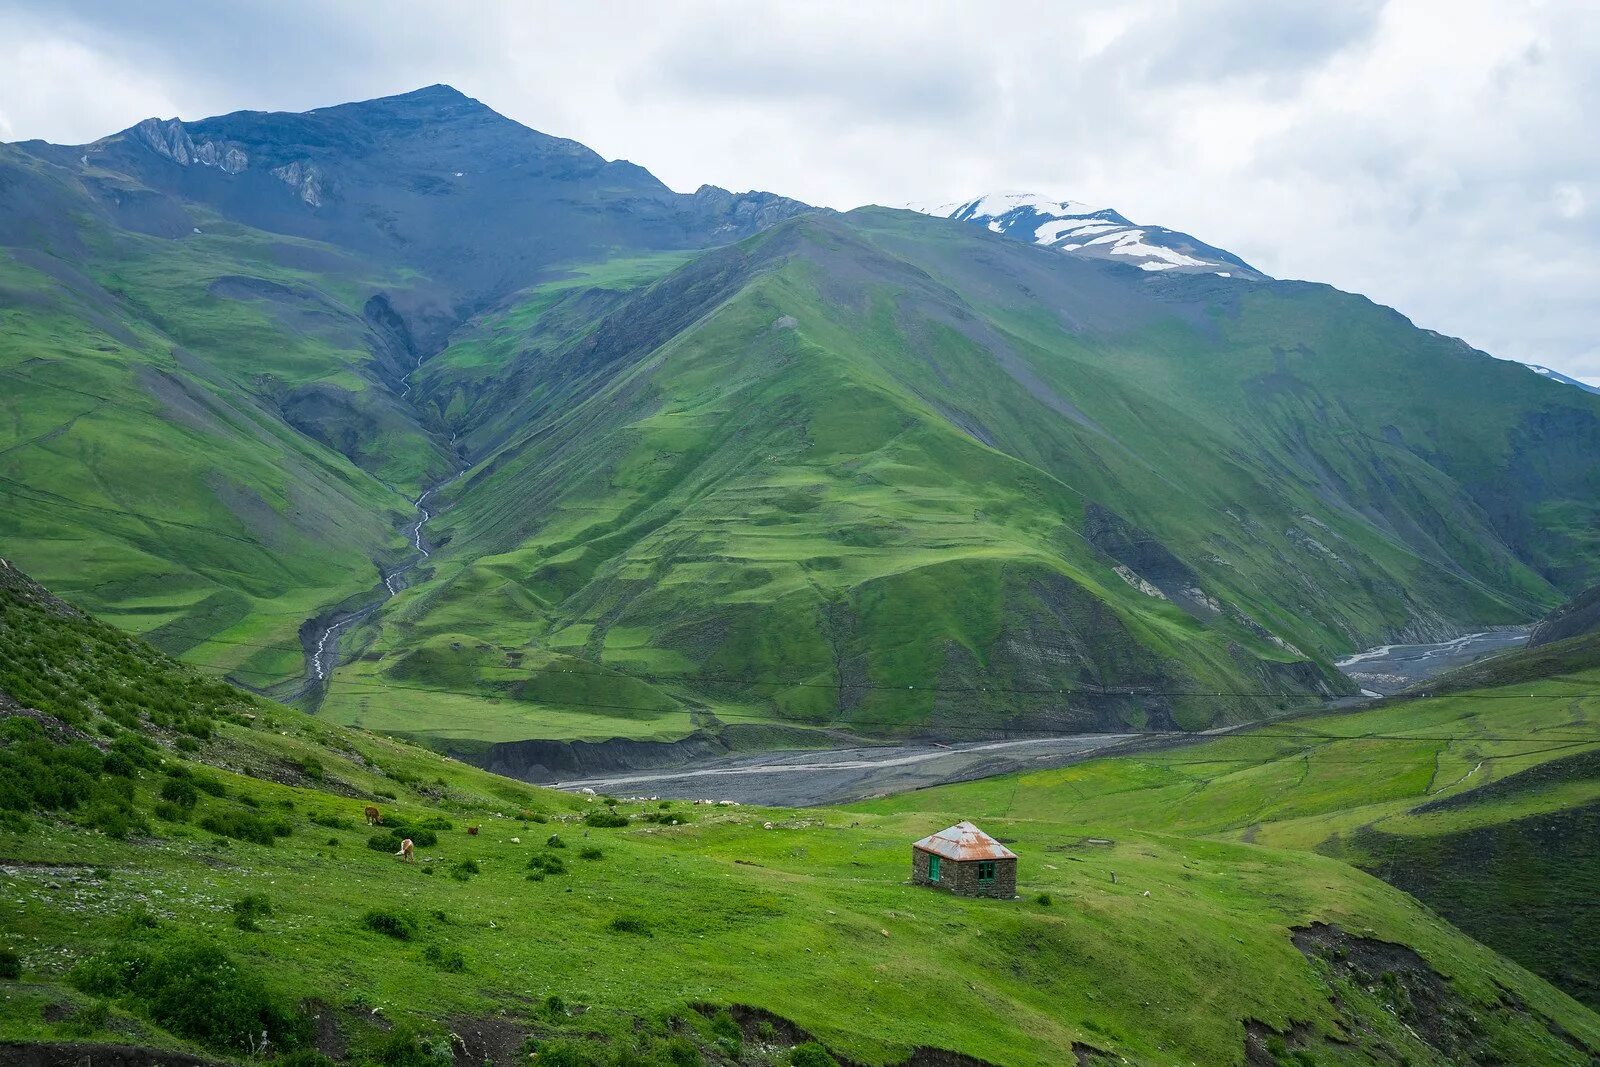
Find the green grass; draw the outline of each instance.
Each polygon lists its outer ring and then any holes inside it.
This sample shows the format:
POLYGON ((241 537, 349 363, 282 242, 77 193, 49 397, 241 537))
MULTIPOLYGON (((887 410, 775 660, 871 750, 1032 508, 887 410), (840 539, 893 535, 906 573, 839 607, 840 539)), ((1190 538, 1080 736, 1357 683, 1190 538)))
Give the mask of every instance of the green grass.
MULTIPOLYGON (((1241 1062, 1246 1018, 1296 1034, 1315 1062, 1446 1061, 1386 1013, 1383 987, 1353 983, 1292 947, 1289 930, 1316 921, 1411 947, 1449 981, 1451 1018, 1471 1018, 1475 1054, 1510 1063, 1580 1063, 1600 1045, 1600 1019, 1379 881, 1334 858, 1292 848, 1129 827, 1114 796, 1060 811, 1057 787, 1034 776, 922 793, 849 811, 673 805, 683 825, 644 822, 660 806, 621 801, 630 826, 595 830, 583 818, 600 803, 500 779, 419 748, 256 701, 217 709, 213 737, 187 758, 153 721, 130 730, 154 741, 163 761, 131 778, 135 807, 150 813, 176 766, 207 782, 177 819, 148 814, 151 830, 122 840, 93 832, 77 814, 24 813, 0 819, 0 944, 21 956, 21 983, 0 982, 0 1040, 108 1040, 113 1022, 155 1047, 194 1049, 151 998, 85 979, 108 953, 166 954, 196 940, 227 955, 240 979, 285 1006, 315 997, 351 1038, 359 1061, 378 1055, 374 1016, 425 1037, 489 1015, 537 1036, 628 1043, 677 1016, 677 1032, 715 1041, 689 1006, 745 1003, 789 1018, 841 1054, 866 1063, 894 1063, 917 1045, 951 1049, 1001 1064, 1056 1064, 1076 1041, 1140 1063, 1241 1062), (907 885, 908 842, 946 823, 952 808, 977 817, 1024 857, 1017 901, 964 900, 907 885), (421 846, 414 866, 368 846, 362 809, 371 802, 421 846), (284 826, 266 845, 204 832, 227 812, 284 826), (46 1004, 76 1005, 81 1021, 44 1022, 46 1004), (103 1020, 80 988, 111 998, 103 1020), (989 809, 1003 790, 1013 794, 1006 811, 989 809)), ((69 613, 47 611, 15 585, 4 624, 55 653, 43 659, 0 642, 7 672, 62 691, 63 712, 92 732, 115 731, 80 691, 115 680, 105 665, 140 647, 69 613)), ((194 684, 182 667, 154 656, 141 677, 152 691, 194 684)), ((224 1014, 209 1052, 238 1055, 224 1014)), ((1125 784, 1153 771, 1131 760, 1125 784)))
POLYGON ((407 553, 397 527, 411 512, 406 494, 450 468, 435 442, 373 389, 359 294, 387 280, 372 268, 315 245, 309 249, 346 270, 315 274, 279 266, 278 254, 295 243, 197 215, 206 233, 172 241, 83 225, 84 246, 63 283, 46 273, 39 261, 0 250, 0 285, 13 293, 0 334, 0 487, 6 502, 0 522, 6 554, 75 598, 169 650, 261 684, 302 673, 295 635, 303 621, 379 581, 374 559, 395 562, 407 553), (373 438, 342 454, 285 420, 309 389, 354 411, 342 433, 353 439, 366 424, 373 438), (291 295, 279 300, 216 287, 241 276, 291 295))

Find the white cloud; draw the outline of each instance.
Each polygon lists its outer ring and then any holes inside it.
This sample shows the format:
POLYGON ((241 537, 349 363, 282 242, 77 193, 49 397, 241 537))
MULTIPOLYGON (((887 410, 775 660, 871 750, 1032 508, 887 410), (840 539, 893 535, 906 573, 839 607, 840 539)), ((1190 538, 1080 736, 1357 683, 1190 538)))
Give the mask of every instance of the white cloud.
POLYGON ((81 142, 155 113, 196 117, 244 107, 299 109, 446 81, 522 122, 647 166, 674 187, 767 188, 831 206, 962 198, 990 189, 1028 188, 1113 206, 1135 219, 1184 229, 1283 276, 1321 279, 1394 305, 1417 321, 1497 353, 1600 379, 1600 214, 1591 209, 1600 163, 1592 116, 1600 111, 1600 7, 1580 0, 1100 0, 1072 5, 1033 0, 977 7, 951 0, 759 6, 732 0, 680 0, 672 5, 492 2, 461 11, 413 0, 371 10, 293 0, 203 6, 163 0, 123 8, 87 0, 13 0, 0 22, 0 97, 14 136, 81 142))

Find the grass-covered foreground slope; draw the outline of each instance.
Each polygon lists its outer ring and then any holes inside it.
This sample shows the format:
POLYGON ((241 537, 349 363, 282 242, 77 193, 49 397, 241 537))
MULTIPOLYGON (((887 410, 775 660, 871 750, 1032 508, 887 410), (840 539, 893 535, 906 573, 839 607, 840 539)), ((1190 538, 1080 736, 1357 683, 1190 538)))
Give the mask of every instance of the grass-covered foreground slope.
POLYGON ((0 570, 0 685, 37 712, 10 703, 0 726, 0 1042, 136 1045, 235 1061, 286 1056, 396 1065, 523 1060, 560 1064, 831 1063, 1096 1063, 1585 1063, 1600 1047, 1600 1018, 1387 887, 1336 859, 1290 848, 1140 831, 1080 813, 988 813, 982 822, 1024 856, 1019 901, 967 901, 905 885, 909 842, 944 821, 950 793, 876 812, 786 811, 629 801, 612 804, 508 782, 405 744, 328 725, 202 680, 144 645, 79 615, 9 569, 0 570), (390 854, 403 834, 416 842, 419 862, 408 866, 390 854), (365 826, 365 806, 381 807, 384 827, 365 826))
POLYGON ((1372 711, 1287 721, 1181 749, 908 794, 865 806, 875 812, 942 810, 974 817, 1073 822, 1316 852, 1357 865, 1412 893, 1452 922, 1591 1005, 1600 1008, 1600 929, 1595 911, 1595 886, 1600 884, 1600 677, 1591 652, 1552 669, 1547 648, 1509 654, 1491 662, 1524 664, 1515 683, 1424 699, 1391 701, 1372 711))
POLYGON ((1525 971, 1471 941, 1380 882, 1330 857, 1256 844, 1127 831, 1112 820, 989 815, 983 823, 1025 856, 1020 901, 965 901, 904 885, 909 842, 947 817, 935 809, 854 813, 622 802, 613 806, 502 780, 408 745, 338 728, 196 679, 184 668, 55 602, 7 568, 1 575, 0 680, 41 712, 12 711, 0 724, 4 819, 0 835, 0 1041, 138 1044, 229 1059, 247 1058, 266 1030, 269 1057, 312 1046, 351 1062, 401 1064, 522 1058, 525 1038, 547 1063, 828 1063, 796 1048, 809 1034, 842 1059, 888 1064, 933 1046, 995 1064, 1059 1064, 1076 1053, 1087 1062, 1243 1063, 1248 1049, 1289 1062, 1582 1063, 1600 1046, 1600 1020, 1525 971), (393 858, 396 831, 418 843, 418 864, 393 858), (365 805, 382 808, 385 827, 365 826, 365 805))
POLYGON ((341 721, 448 736, 675 736, 688 722, 842 724, 869 731, 1204 726, 1259 716, 1342 681, 1327 666, 1332 654, 1383 639, 1530 619, 1592 570, 1600 402, 1410 325, 1391 311, 1326 287, 1197 276, 1173 278, 1091 264, 907 212, 802 217, 683 265, 662 258, 532 289, 484 318, 428 366, 421 390, 477 464, 443 493, 434 579, 411 590, 354 640, 367 655, 340 675, 324 710, 341 721))

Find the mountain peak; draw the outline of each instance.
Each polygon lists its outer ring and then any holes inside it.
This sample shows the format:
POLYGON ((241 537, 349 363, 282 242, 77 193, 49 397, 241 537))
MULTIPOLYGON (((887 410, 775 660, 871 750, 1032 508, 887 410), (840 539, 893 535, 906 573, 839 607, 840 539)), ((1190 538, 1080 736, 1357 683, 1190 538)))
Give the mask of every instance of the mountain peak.
POLYGON ((1135 266, 1150 272, 1208 273, 1227 278, 1240 277, 1259 278, 1264 276, 1234 255, 1184 234, 1162 227, 1137 225, 1115 210, 1069 199, 1055 199, 1036 193, 1009 191, 984 194, 969 200, 945 203, 909 203, 903 207, 929 215, 985 226, 989 231, 1072 254, 1135 266))

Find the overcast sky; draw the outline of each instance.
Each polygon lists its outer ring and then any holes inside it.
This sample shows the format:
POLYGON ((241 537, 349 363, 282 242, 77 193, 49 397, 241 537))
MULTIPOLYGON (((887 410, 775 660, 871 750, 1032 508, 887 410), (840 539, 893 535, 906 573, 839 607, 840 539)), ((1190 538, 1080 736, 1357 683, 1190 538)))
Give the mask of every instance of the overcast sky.
POLYGON ((1503 0, 1125 0, 1067 3, 816 2, 759 5, 748 0, 636 3, 376 3, 0 0, 0 138, 82 143, 151 115, 196 118, 242 108, 298 110, 446 82, 521 122, 646 166, 673 187, 764 188, 832 207, 966 197, 993 190, 1030 190, 1114 207, 1136 221, 1168 225, 1230 250, 1275 276, 1323 280, 1397 307, 1420 325, 1460 336, 1495 355, 1543 363, 1600 385, 1600 3, 1503 0))

